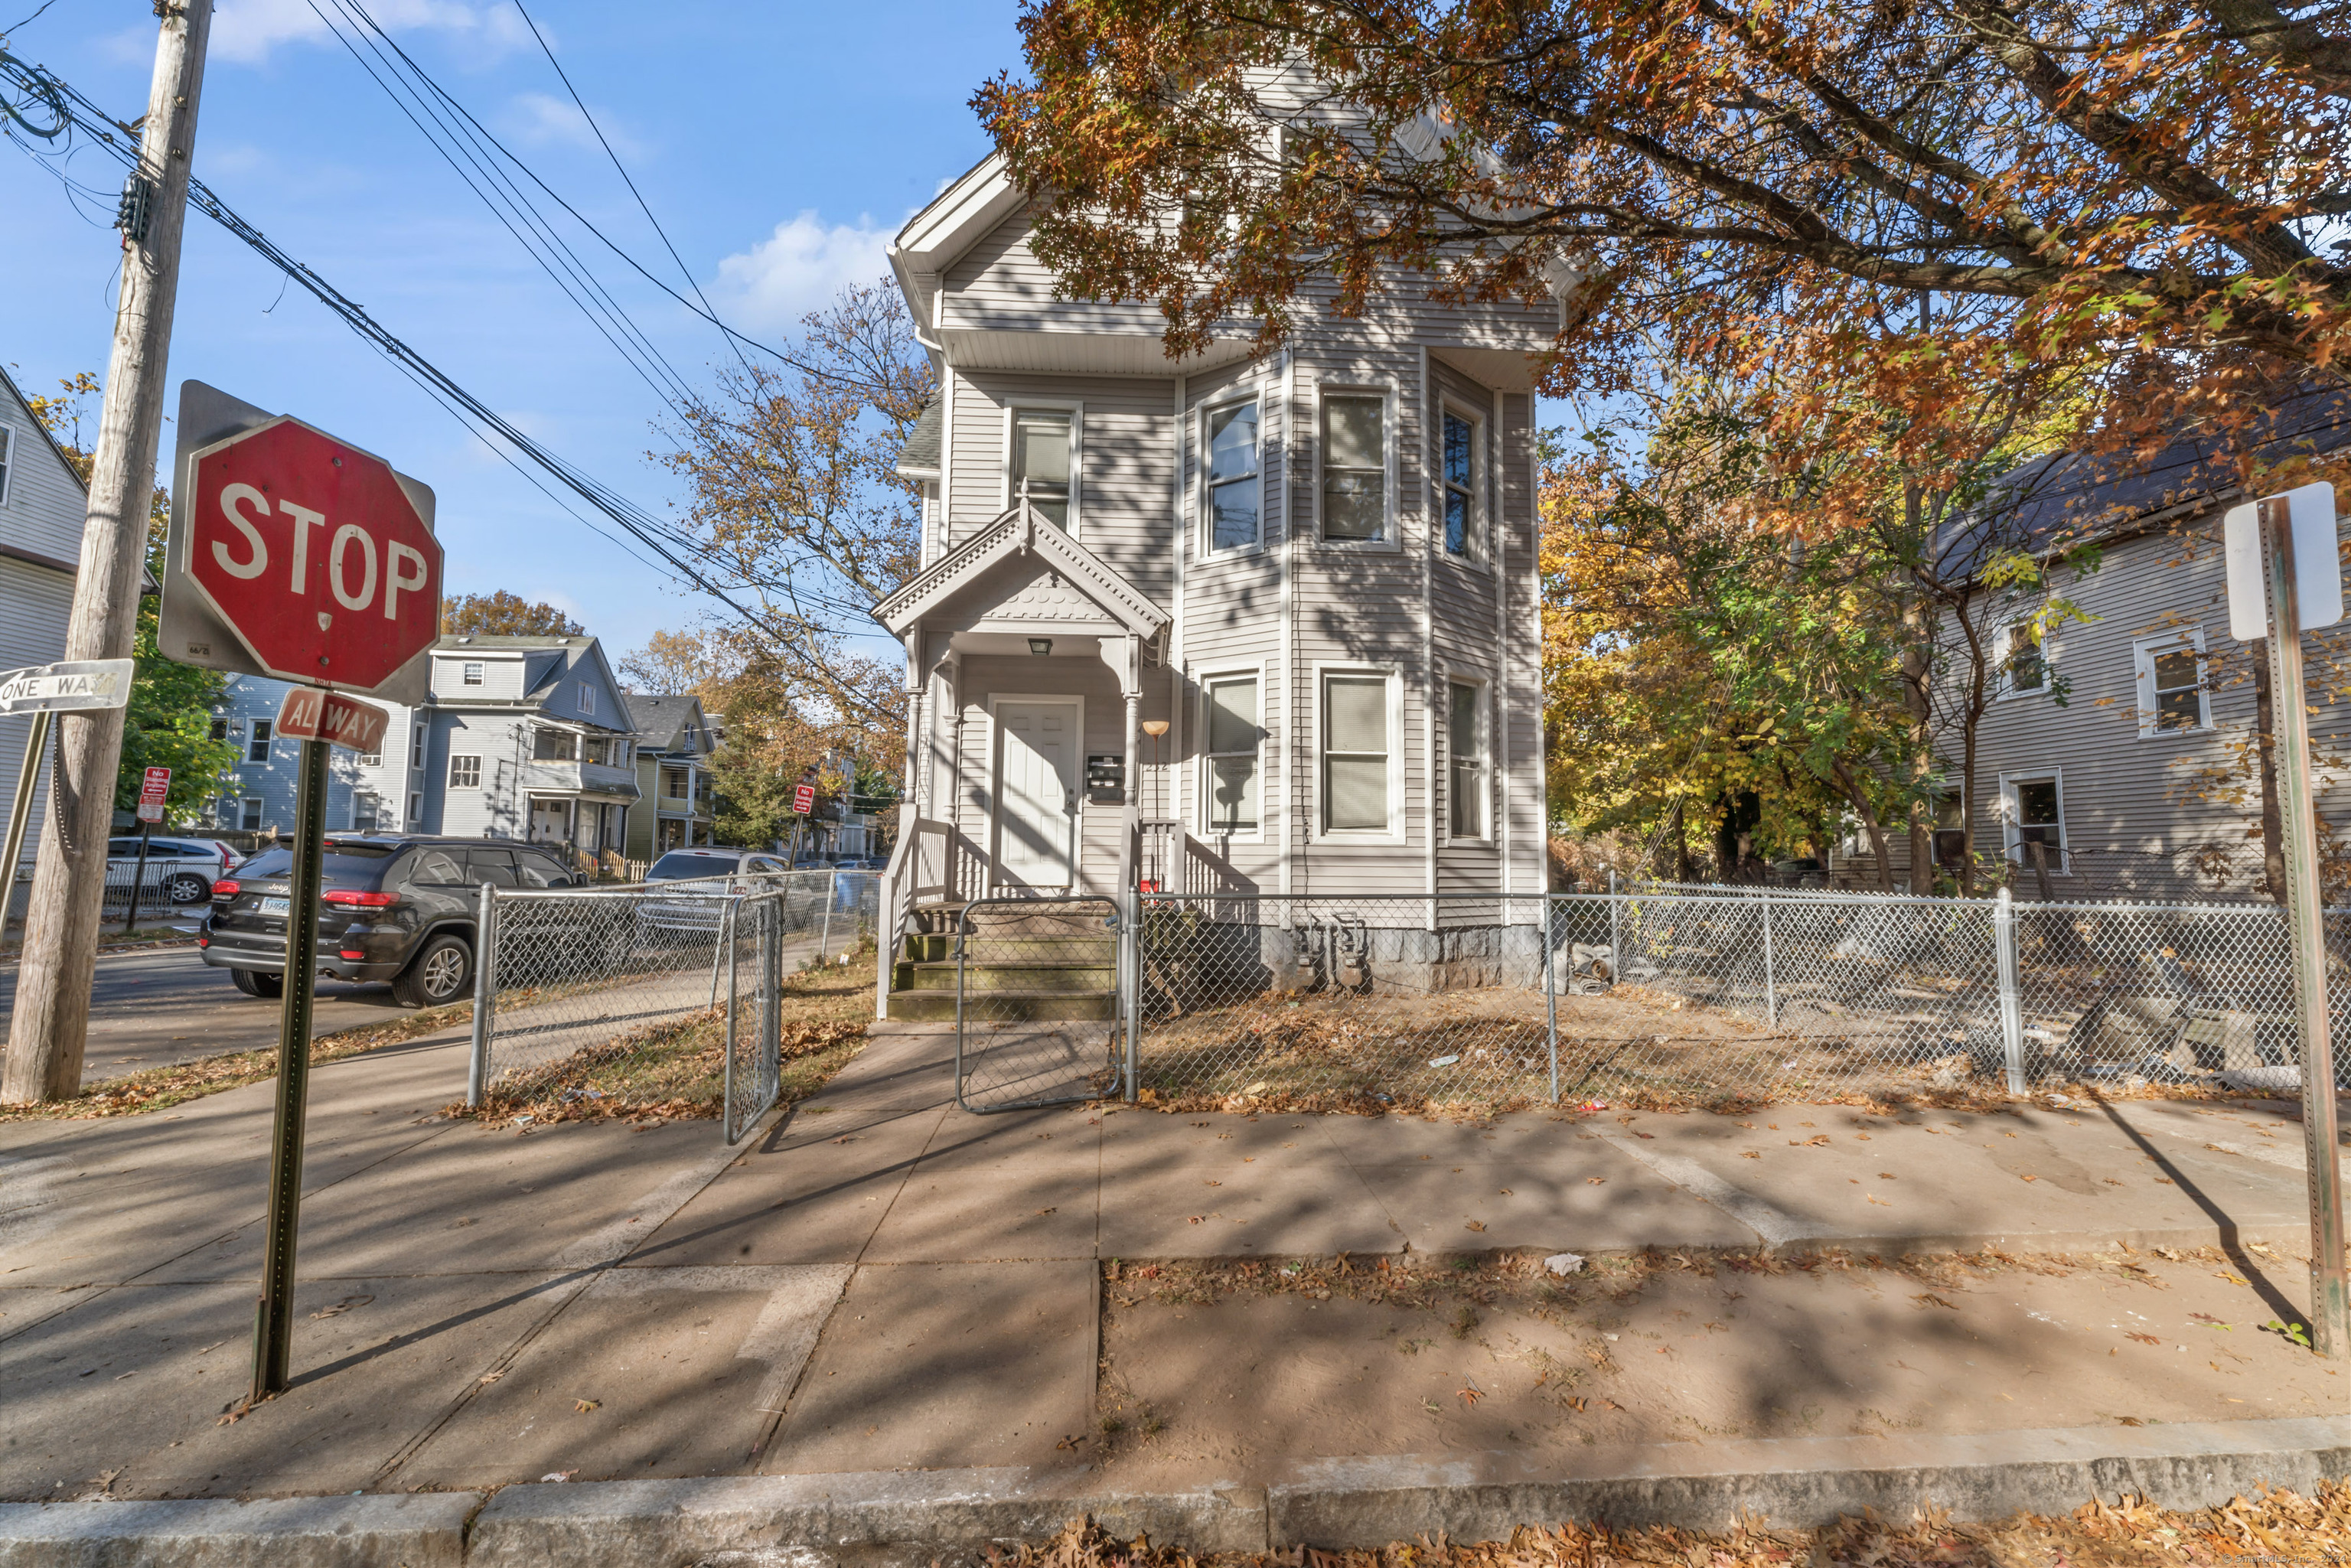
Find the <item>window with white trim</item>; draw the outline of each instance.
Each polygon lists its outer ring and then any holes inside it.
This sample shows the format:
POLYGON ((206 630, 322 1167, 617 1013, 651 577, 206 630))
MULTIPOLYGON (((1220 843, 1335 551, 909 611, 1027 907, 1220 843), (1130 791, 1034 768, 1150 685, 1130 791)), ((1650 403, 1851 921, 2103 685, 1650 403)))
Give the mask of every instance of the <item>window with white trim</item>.
POLYGON ((2011 861, 2029 868, 2033 864, 2032 846, 2041 845, 2049 871, 2062 871, 2065 843, 2062 777, 2054 771, 2045 776, 2002 778, 2004 847, 2011 861))
POLYGON ((1322 830, 1326 833, 1390 833, 1394 829, 1395 792, 1391 692, 1393 676, 1376 673, 1333 673, 1323 676, 1322 697, 1322 830))
POLYGON ((1043 517, 1066 531, 1071 524, 1073 462, 1072 414, 1065 411, 1019 409, 1013 411, 1011 482, 1015 499, 1025 492, 1031 506, 1043 517))
POLYGON ((5 505, 9 499, 15 465, 15 431, 5 425, 0 425, 0 505, 5 505))
POLYGON ((351 810, 352 814, 351 828, 354 832, 374 832, 378 828, 381 810, 381 801, 377 796, 368 791, 353 791, 351 810))
POLYGON ((382 758, 380 749, 377 751, 362 754, 360 758, 360 765, 367 767, 381 767, 382 758))
POLYGON ((1208 409, 1205 427, 1207 547, 1209 553, 1250 549, 1260 543, 1263 503, 1259 453, 1259 405, 1257 398, 1208 409))
POLYGON ((1482 455, 1482 426, 1478 421, 1447 406, 1442 413, 1440 471, 1445 549, 1448 555, 1472 559, 1483 559, 1483 508, 1481 504, 1482 455))
POLYGON ((595 690, 588 682, 577 683, 580 711, 585 716, 593 716, 596 712, 595 690))
POLYGON ((2164 637, 2144 640, 2133 645, 2137 680, 2139 734, 2143 737, 2210 728, 2210 725, 2200 628, 2164 637))
POLYGON ((481 758, 477 755, 454 755, 449 758, 448 787, 453 789, 479 789, 482 778, 481 758))
POLYGON ((1490 797, 1489 782, 1488 731, 1484 685, 1452 681, 1447 688, 1448 832, 1455 839, 1486 839, 1490 797))
POLYGON ((556 760, 573 761, 579 758, 579 737, 571 731, 542 727, 536 730, 533 737, 533 759, 540 761, 556 760))
POLYGON ((423 796, 422 792, 412 792, 408 795, 407 812, 407 822, 412 829, 421 829, 423 819, 423 796))
POLYGON ((2012 622, 2001 628, 1998 653, 2000 664, 1999 693, 2003 697, 2043 694, 2048 689, 2048 660, 2041 636, 2032 619, 2012 622))
POLYGON ((1262 731, 1259 677, 1254 674, 1209 678, 1203 682, 1206 742, 1202 779, 1204 830, 1209 833, 1257 833, 1261 830, 1260 793, 1262 731))
POLYGON ((1320 443, 1322 538, 1327 541, 1383 544, 1390 541, 1386 475, 1386 398, 1375 393, 1330 393, 1322 399, 1322 439, 1320 443))
POLYGON ((239 826, 241 831, 251 831, 259 830, 263 823, 263 801, 257 798, 243 798, 240 802, 239 826))
POLYGON ((478 662, 465 662, 461 670, 461 684, 465 686, 482 686, 485 683, 485 664, 478 662))
POLYGON ((246 761, 266 763, 270 758, 270 747, 274 721, 257 718, 252 721, 251 736, 247 746, 246 761))
POLYGON ((425 766, 427 742, 429 731, 423 722, 412 722, 409 767, 418 770, 425 766))

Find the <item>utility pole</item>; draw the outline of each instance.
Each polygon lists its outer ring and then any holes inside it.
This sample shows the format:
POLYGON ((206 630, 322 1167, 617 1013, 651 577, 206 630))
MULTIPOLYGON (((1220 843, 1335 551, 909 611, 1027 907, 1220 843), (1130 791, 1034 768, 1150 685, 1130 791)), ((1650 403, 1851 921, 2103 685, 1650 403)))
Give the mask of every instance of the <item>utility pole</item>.
MULTIPOLYGON (((212 0, 156 0, 162 25, 138 167, 126 183, 119 223, 124 237, 118 308, 65 656, 68 660, 121 659, 131 655, 165 394, 169 350, 212 0)), ((20 1103, 69 1098, 79 1087, 125 711, 113 708, 59 715, 52 782, 52 831, 43 834, 28 909, 0 1101, 20 1103)))

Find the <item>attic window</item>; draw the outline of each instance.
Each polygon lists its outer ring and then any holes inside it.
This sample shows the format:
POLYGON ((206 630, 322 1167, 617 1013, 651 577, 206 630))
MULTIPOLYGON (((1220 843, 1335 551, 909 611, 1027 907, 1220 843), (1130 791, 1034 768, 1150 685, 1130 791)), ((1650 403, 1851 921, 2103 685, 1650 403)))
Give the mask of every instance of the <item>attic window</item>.
POLYGON ((14 465, 14 452, 15 432, 5 425, 0 425, 0 506, 8 502, 14 465))
POLYGON ((465 686, 482 686, 485 682, 485 664, 478 662, 467 662, 462 665, 461 681, 465 686))
POLYGON ((581 682, 578 684, 579 705, 582 716, 592 716, 596 712, 595 691, 589 683, 581 682))

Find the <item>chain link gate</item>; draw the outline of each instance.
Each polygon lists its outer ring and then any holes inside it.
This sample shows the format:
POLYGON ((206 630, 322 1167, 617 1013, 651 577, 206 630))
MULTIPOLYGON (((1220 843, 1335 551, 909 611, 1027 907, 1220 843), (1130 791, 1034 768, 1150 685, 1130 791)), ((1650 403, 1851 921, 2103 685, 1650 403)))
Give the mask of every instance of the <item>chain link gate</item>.
POLYGON ((956 993, 956 1100, 966 1112, 990 1113, 1077 1103, 1117 1092, 1123 929, 1117 900, 1100 896, 1071 898, 1002 897, 974 901, 957 915, 952 965, 956 993))

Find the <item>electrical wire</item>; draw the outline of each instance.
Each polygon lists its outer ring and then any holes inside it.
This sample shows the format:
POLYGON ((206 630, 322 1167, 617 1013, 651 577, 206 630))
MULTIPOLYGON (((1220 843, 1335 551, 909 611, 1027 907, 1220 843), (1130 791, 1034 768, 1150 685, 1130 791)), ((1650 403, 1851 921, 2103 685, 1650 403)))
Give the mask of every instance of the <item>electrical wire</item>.
MULTIPOLYGON (((768 641, 761 621, 724 587, 710 579, 693 558, 702 552, 694 541, 679 537, 657 518, 557 455, 483 402, 303 263, 297 260, 225 204, 200 179, 190 175, 189 202, 284 273, 479 434, 486 428, 637 541, 658 567, 732 610, 757 636, 768 641)), ((70 125, 94 140, 130 169, 140 165, 136 140, 128 126, 105 115, 96 104, 54 75, 11 58, 0 57, 0 76, 27 91, 54 90, 67 106, 70 125)))
MULTIPOLYGON (((614 151, 568 75, 520 0, 514 0, 515 5, 604 152, 694 293, 707 319, 715 322, 718 319, 710 308, 706 297, 614 151)), ((726 341, 749 373, 750 362, 730 333, 726 341)))

